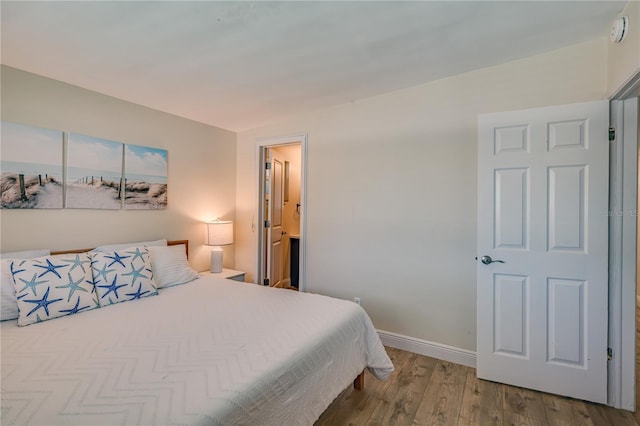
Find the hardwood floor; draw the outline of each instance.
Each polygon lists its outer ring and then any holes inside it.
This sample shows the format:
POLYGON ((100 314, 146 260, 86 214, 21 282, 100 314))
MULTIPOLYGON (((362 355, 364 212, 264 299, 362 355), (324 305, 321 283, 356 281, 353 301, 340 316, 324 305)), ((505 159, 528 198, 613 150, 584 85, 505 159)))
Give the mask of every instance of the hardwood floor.
POLYGON ((618 410, 605 406, 477 379, 475 375, 475 369, 391 348, 386 348, 397 369, 385 383, 375 379, 367 371, 364 390, 358 391, 349 387, 329 406, 315 424, 319 426, 360 425, 445 425, 458 426, 477 425, 481 426, 496 425, 540 426, 544 425, 607 426, 640 425, 640 416, 624 410, 618 410))

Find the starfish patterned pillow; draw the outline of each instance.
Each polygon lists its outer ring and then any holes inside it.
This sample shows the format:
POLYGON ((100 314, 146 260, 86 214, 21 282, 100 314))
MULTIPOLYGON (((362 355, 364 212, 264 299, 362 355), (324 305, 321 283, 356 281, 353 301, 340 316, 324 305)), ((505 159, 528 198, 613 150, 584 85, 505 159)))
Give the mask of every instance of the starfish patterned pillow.
POLYGON ((0 253, 0 282, 0 321, 11 320, 16 320, 19 316, 16 298, 15 288, 13 284, 13 276, 11 268, 14 259, 29 259, 46 256, 50 255, 50 250, 46 249, 40 250, 32 250, 6 253, 0 253))
POLYGON ((23 326, 92 309, 99 307, 97 296, 93 282, 89 257, 87 253, 50 256, 33 259, 12 259, 11 269, 19 313, 18 320, 18 325, 23 326))
POLYGON ((100 252, 91 252, 91 268, 100 306, 104 306, 121 302, 138 299, 158 294, 150 263, 148 249, 144 247, 132 247, 119 250, 100 252))

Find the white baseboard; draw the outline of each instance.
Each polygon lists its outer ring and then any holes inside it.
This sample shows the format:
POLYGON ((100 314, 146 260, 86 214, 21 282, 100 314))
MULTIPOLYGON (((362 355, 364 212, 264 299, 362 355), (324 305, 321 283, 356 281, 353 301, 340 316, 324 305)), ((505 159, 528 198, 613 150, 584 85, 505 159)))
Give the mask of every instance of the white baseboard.
POLYGON ((476 354, 475 352, 446 345, 406 336, 381 330, 377 330, 383 345, 443 360, 475 368, 476 366, 476 354))

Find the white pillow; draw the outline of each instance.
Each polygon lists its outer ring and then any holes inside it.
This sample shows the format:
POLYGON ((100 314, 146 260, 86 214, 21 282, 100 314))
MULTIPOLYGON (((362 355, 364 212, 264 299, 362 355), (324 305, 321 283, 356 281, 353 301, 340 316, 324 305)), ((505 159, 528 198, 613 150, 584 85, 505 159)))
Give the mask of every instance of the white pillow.
POLYGON ((0 263, 0 321, 17 319, 19 315, 18 308, 11 270, 11 259, 26 259, 47 256, 51 253, 49 249, 33 250, 16 252, 4 253, 0 253, 0 259, 4 259, 0 263))
POLYGON ((10 260, 19 312, 18 325, 23 326, 63 316, 75 314, 84 310, 89 310, 99 307, 91 273, 90 258, 86 253, 41 257, 34 259, 14 259, 10 260))
POLYGON ((13 252, 0 253, 0 259, 28 259, 46 256, 50 255, 50 249, 39 249, 37 250, 32 250, 13 252))
POLYGON ((91 253, 91 268, 100 306, 104 306, 116 303, 157 295, 157 290, 154 281, 147 247, 132 247, 120 250, 91 253))
POLYGON ((124 243, 120 244, 108 245, 99 246, 91 251, 97 252, 114 251, 121 250, 129 248, 142 247, 163 246, 167 246, 167 241, 168 240, 164 239, 157 240, 144 242, 124 243))
POLYGON ((162 247, 148 247, 150 254, 152 268, 154 273, 154 277, 158 288, 163 288, 186 283, 199 278, 199 274, 191 268, 187 260, 185 247, 182 243, 178 245, 162 247))

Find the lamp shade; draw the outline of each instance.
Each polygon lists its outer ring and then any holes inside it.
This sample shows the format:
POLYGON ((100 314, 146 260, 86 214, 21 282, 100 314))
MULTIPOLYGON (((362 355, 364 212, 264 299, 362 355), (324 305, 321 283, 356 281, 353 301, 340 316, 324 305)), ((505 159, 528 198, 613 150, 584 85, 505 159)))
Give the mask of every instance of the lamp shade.
POLYGON ((218 221, 205 222, 206 228, 205 245, 215 246, 228 245, 233 243, 233 221, 218 221))

